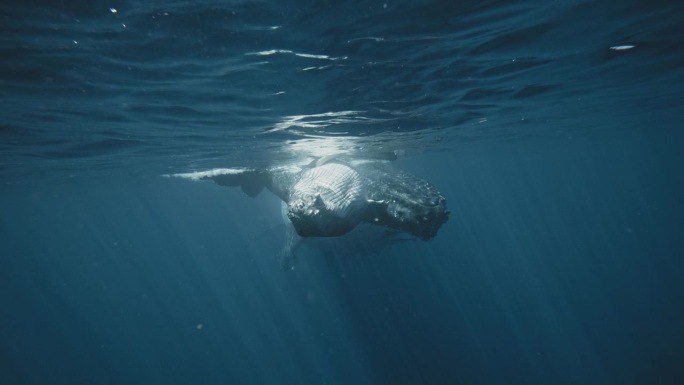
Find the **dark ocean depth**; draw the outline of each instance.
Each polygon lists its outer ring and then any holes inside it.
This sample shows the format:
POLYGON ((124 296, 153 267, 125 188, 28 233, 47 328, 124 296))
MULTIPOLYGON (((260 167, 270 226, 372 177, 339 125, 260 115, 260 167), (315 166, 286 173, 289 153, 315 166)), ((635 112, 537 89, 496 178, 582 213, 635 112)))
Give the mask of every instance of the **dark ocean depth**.
POLYGON ((684 58, 684 3, 676 1, 146 1, 28 1, 0 4, 0 384, 684 384, 684 58), (381 231, 357 232, 338 238, 294 240, 279 199, 265 190, 253 199, 237 189, 165 176, 221 168, 268 168, 341 156, 388 158, 394 166, 431 183, 446 197, 451 216, 432 240, 386 238, 381 231))

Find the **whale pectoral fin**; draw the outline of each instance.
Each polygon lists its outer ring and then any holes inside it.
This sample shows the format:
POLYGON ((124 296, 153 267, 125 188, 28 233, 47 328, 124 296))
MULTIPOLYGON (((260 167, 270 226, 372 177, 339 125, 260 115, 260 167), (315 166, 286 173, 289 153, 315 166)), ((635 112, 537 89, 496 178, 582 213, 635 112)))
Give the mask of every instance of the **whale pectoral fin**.
POLYGON ((245 194, 251 197, 256 197, 269 182, 268 174, 257 171, 246 171, 239 174, 225 174, 207 178, 212 180, 217 184, 222 186, 235 187, 239 186, 245 194))
POLYGON ((191 173, 173 174, 168 176, 177 177, 194 180, 212 180, 218 185, 230 187, 240 187, 245 194, 251 197, 257 196, 264 188, 270 186, 270 178, 269 174, 261 170, 245 169, 229 169, 224 168, 191 173))

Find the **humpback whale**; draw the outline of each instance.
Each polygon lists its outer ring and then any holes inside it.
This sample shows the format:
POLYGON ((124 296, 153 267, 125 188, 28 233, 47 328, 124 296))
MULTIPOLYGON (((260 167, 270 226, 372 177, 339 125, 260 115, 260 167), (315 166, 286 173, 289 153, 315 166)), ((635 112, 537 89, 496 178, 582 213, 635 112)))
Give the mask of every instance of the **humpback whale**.
POLYGON ((210 180, 222 186, 240 187, 247 196, 255 197, 265 188, 280 198, 287 206, 287 215, 300 237, 331 237, 344 235, 361 223, 368 223, 405 232, 422 240, 432 239, 449 216, 445 198, 433 185, 417 177, 393 167, 385 160, 345 160, 338 157, 330 159, 321 159, 302 166, 283 166, 260 169, 219 169, 169 175, 194 180, 210 180))

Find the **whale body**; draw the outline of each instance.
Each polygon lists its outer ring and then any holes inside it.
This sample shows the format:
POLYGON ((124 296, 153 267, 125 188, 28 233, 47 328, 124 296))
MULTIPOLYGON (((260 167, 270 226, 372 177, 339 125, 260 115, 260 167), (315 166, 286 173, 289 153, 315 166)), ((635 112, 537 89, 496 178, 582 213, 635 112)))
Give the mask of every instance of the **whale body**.
POLYGON ((344 235, 363 222, 402 231, 424 240, 432 239, 449 217, 446 200, 433 185, 417 177, 390 166, 387 161, 363 160, 344 161, 339 159, 323 160, 304 166, 290 166, 261 169, 219 169, 171 175, 194 180, 211 180, 222 186, 241 187, 246 194, 253 197, 265 188, 271 191, 287 205, 287 216, 301 237, 330 237, 344 235))

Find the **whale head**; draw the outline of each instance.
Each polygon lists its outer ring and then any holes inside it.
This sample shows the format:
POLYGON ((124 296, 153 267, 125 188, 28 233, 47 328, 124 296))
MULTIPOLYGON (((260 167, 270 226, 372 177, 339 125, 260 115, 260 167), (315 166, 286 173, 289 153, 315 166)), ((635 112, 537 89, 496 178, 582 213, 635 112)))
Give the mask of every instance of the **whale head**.
POLYGON ((361 178, 355 170, 343 164, 332 163, 316 167, 305 171, 291 189, 290 196, 288 200, 287 215, 299 235, 305 237, 327 237, 343 235, 349 232, 359 223, 366 204, 366 199, 361 178))

